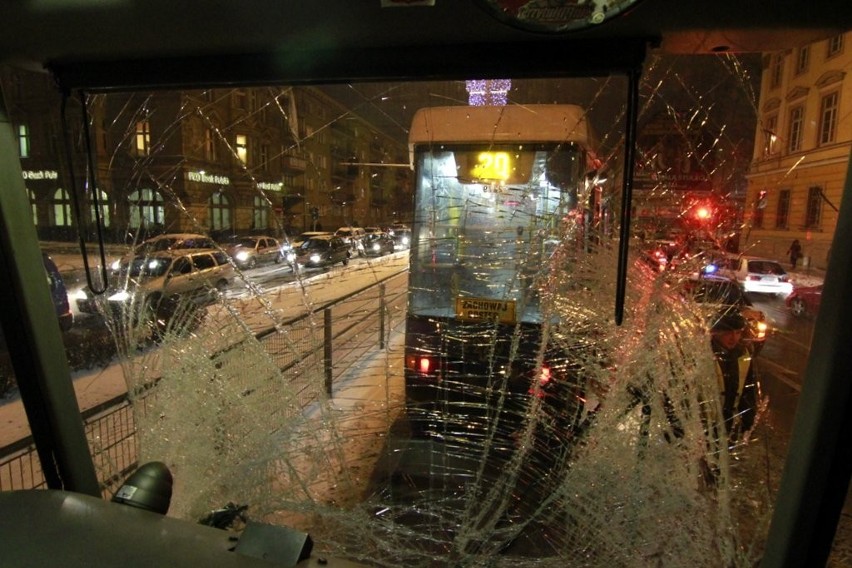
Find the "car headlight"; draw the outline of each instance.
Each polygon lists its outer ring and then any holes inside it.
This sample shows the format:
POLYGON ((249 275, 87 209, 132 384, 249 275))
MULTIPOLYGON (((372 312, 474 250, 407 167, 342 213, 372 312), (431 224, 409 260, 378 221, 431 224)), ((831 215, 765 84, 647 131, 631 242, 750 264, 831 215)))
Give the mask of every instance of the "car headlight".
POLYGON ((84 288, 79 288, 74 294, 74 299, 77 300, 87 300, 89 299, 89 295, 88 291, 84 288))
POLYGON ((319 263, 321 260, 321 255, 317 254, 311 254, 309 258, 310 261, 314 263, 319 263))
POLYGON ((759 321, 754 325, 755 331, 755 339, 762 341, 766 338, 768 330, 768 324, 763 321, 759 321))
POLYGON ((249 253, 246 251, 241 251, 236 254, 235 258, 239 261, 245 261, 249 258, 249 253))
POLYGON ((114 260, 110 265, 110 269, 114 271, 118 271, 120 268, 120 260, 114 260))
POLYGON ((130 294, 126 290, 122 290, 108 297, 108 301, 119 302, 126 302, 130 298, 130 294))
POLYGON ((380 251, 381 246, 377 243, 376 243, 372 245, 372 249, 377 252, 380 251))
POLYGON ((292 252, 288 252, 286 255, 286 260, 289 262, 294 262, 296 259, 296 254, 292 252))
POLYGON ((402 240, 402 244, 408 246, 410 241, 408 237, 403 237, 402 240))

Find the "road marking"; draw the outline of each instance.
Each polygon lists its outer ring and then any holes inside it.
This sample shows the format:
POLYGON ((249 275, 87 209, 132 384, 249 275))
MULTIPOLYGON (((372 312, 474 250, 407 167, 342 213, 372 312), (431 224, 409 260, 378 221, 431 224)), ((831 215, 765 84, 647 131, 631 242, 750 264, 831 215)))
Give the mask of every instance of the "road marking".
POLYGON ((796 377, 797 373, 787 368, 772 361, 760 357, 760 366, 767 366, 772 368, 774 374, 779 380, 799 393, 801 392, 801 385, 787 376, 796 377))

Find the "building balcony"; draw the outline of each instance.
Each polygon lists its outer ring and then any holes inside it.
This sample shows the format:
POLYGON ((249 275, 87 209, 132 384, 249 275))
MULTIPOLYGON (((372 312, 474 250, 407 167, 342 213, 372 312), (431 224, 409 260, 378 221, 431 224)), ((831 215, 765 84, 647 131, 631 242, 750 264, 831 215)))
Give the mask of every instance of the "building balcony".
POLYGON ((283 172, 293 172, 304 173, 306 169, 306 161, 304 158, 292 156, 282 156, 281 161, 281 167, 283 172))

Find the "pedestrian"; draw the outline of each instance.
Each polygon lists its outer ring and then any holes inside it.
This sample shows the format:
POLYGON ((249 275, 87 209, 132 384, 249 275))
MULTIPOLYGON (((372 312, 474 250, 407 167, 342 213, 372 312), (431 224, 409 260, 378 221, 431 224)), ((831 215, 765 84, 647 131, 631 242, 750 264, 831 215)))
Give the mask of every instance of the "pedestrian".
POLYGON ((802 249, 801 245, 798 239, 794 239, 789 248, 787 252, 789 256, 791 265, 791 269, 796 270, 797 262, 801 255, 802 249))
POLYGON ((718 315, 711 328, 711 347, 715 357, 717 377, 721 396, 723 418, 728 441, 732 443, 749 432, 754 424, 757 408, 757 378, 754 370, 752 348, 745 338, 747 323, 744 317, 738 313, 724 312, 718 315))

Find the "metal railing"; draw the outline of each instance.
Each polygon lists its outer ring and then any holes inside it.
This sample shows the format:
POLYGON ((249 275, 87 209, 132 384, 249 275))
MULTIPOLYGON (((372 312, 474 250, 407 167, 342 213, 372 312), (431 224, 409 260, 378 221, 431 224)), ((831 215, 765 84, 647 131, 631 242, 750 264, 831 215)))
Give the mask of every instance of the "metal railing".
MULTIPOLYGON (((335 380, 354 368, 361 358, 377 349, 386 349, 388 333, 404 324, 407 304, 407 269, 323 306, 315 311, 255 334, 252 340, 259 342, 295 391, 299 410, 324 395, 332 395, 335 380), (307 378, 316 375, 306 371, 318 366, 324 370, 323 385, 307 378)), ((81 413, 90 449, 104 497, 109 497, 138 466, 138 445, 134 412, 144 412, 145 404, 138 404, 135 410, 126 393, 81 413)), ((0 449, 0 491, 46 488, 33 438, 29 436, 0 449)))

